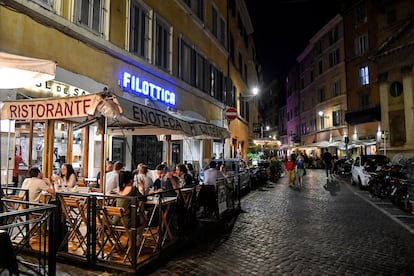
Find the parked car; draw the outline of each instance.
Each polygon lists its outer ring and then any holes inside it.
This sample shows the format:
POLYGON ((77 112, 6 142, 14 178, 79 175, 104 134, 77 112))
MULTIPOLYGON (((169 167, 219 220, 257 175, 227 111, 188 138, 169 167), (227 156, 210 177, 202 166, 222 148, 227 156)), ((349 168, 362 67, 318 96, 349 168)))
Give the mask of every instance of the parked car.
MULTIPOLYGON (((234 180, 234 183, 238 183, 240 180, 240 189, 243 190, 247 189, 251 189, 250 171, 248 165, 244 160, 235 158, 224 158, 225 173, 227 178, 234 180)), ((208 169, 208 166, 199 172, 199 180, 202 182, 204 179, 204 170, 208 169)), ((220 167, 223 163, 223 159, 215 159, 216 164, 217 164, 216 168, 220 170, 220 167)))
POLYGON ((390 161, 386 156, 382 155, 361 155, 356 158, 352 165, 351 172, 351 181, 352 185, 358 184, 358 186, 362 189, 369 187, 369 181, 371 177, 371 174, 376 172, 376 171, 381 169, 381 167, 389 163, 390 161))

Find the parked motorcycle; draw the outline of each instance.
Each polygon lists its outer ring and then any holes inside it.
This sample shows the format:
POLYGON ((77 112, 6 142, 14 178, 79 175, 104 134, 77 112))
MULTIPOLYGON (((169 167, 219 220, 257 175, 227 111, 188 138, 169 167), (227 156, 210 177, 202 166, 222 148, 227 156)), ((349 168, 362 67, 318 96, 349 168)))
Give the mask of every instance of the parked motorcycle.
POLYGON ((250 168, 250 175, 251 183, 253 188, 257 188, 266 184, 266 182, 268 179, 267 168, 269 167, 270 163, 269 161, 265 160, 261 160, 257 162, 257 166, 250 168))
POLYGON ((336 161, 334 165, 334 173, 338 174, 336 175, 346 176, 350 174, 351 172, 352 165, 353 161, 352 159, 348 159, 344 158, 336 161))
POLYGON ((250 175, 251 183, 253 188, 257 188, 266 184, 267 179, 268 181, 268 176, 266 170, 266 168, 262 167, 257 167, 250 170, 250 175))
POLYGON ((374 173, 371 173, 371 177, 368 183, 369 185, 369 190, 372 195, 381 198, 385 198, 391 195, 392 188, 395 183, 399 181, 398 177, 402 169, 402 165, 388 165, 386 166, 382 166, 380 170, 374 173))
POLYGON ((408 180, 404 179, 400 179, 400 181, 396 181, 395 185, 393 185, 392 190, 390 196, 392 202, 398 207, 406 211, 411 211, 410 195, 408 192, 408 180))
POLYGON ((391 189, 390 196, 391 201, 398 207, 403 210, 405 211, 412 212, 412 208, 410 198, 410 191, 409 187, 411 183, 410 182, 410 181, 407 177, 407 172, 403 169, 399 172, 398 172, 397 176, 392 178, 393 180, 391 189))

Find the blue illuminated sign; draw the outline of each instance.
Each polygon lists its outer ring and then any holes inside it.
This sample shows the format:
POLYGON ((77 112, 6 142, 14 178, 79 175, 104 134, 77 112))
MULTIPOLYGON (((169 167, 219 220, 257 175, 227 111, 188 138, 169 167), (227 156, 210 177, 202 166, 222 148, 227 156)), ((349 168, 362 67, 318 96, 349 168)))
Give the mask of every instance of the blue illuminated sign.
POLYGON ((135 94, 148 97, 153 98, 165 103, 172 105, 176 105, 176 97, 175 93, 165 88, 143 79, 133 75, 127 72, 122 72, 121 85, 125 91, 129 91, 135 94))

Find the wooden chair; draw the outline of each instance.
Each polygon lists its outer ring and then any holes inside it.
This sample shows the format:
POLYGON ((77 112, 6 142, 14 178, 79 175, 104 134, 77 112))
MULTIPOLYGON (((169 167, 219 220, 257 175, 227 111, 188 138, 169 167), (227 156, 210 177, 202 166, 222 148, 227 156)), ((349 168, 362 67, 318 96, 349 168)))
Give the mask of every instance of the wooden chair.
POLYGON ((184 208, 188 210, 188 209, 192 208, 193 199, 195 190, 195 187, 191 187, 193 188, 184 188, 180 190, 178 196, 177 201, 182 201, 184 208))
MULTIPOLYGON (((16 211, 20 209, 25 208, 24 203, 21 202, 24 201, 25 196, 11 195, 5 195, 5 198, 9 199, 14 201, 8 201, 6 205, 9 211, 16 211)), ((25 235, 25 230, 27 230, 24 225, 20 225, 22 226, 18 226, 14 229, 13 233, 9 233, 10 235, 11 240, 14 240, 19 237, 23 238, 25 235)), ((12 222, 9 223, 20 223, 24 222, 24 218, 20 216, 16 216, 12 222)))
POLYGON ((141 226, 137 234, 139 247, 137 255, 137 260, 142 252, 144 248, 149 248, 152 252, 156 252, 158 248, 159 240, 159 235, 158 231, 160 226, 152 227, 151 224, 155 216, 155 212, 158 210, 156 205, 148 205, 143 201, 139 201, 137 211, 141 226), (146 207, 151 206, 150 210, 146 207))
POLYGON ((130 253, 131 251, 131 236, 129 227, 126 222, 125 217, 125 210, 123 207, 107 206, 103 206, 103 216, 104 230, 106 237, 103 246, 103 248, 108 241, 112 245, 107 255, 110 260, 113 256, 116 250, 117 251, 122 254, 124 254, 123 259, 123 263, 125 263, 127 259, 132 262, 130 253), (115 224, 113 223, 117 221, 120 223, 115 224))
POLYGON ((64 242, 71 242, 77 244, 75 249, 81 248, 84 254, 86 251, 86 235, 83 235, 80 229, 82 223, 87 226, 87 219, 86 215, 87 209, 87 198, 85 197, 61 196, 61 204, 62 212, 66 220, 66 224, 68 228, 68 232, 66 234, 64 238, 64 242))

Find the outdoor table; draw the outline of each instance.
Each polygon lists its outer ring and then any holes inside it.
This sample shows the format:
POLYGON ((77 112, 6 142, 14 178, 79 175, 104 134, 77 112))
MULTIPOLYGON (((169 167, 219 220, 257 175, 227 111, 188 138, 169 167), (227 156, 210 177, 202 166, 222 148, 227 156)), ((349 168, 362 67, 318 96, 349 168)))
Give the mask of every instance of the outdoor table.
POLYGON ((65 236, 63 240, 68 243, 70 242, 72 245, 71 249, 75 251, 79 248, 82 250, 83 254, 86 254, 87 244, 85 231, 81 231, 81 226, 85 227, 88 225, 87 216, 87 212, 88 198, 83 196, 61 196, 61 209, 63 214, 65 218, 68 231, 65 236))
POLYGON ((95 178, 84 178, 84 181, 87 187, 93 188, 96 187, 97 183, 97 179, 95 178))
POLYGON ((145 203, 145 205, 150 207, 152 209, 150 217, 149 221, 148 219, 147 227, 150 227, 154 219, 156 210, 160 211, 161 220, 160 225, 157 227, 163 231, 161 232, 158 229, 158 236, 161 233, 164 233, 161 244, 161 247, 166 239, 167 238, 172 238, 172 234, 170 230, 170 220, 168 219, 170 208, 177 200, 177 197, 163 197, 162 200, 154 196, 155 197, 148 197, 148 199, 145 203))
POLYGON ((180 195, 184 205, 184 208, 187 209, 191 208, 192 199, 195 188, 196 187, 189 187, 187 188, 181 188, 179 192, 180 195))

